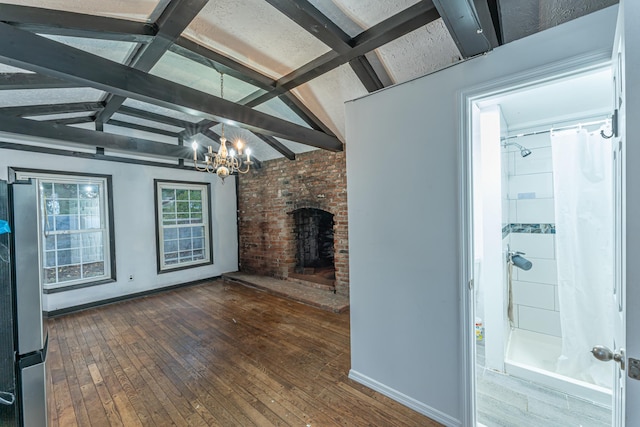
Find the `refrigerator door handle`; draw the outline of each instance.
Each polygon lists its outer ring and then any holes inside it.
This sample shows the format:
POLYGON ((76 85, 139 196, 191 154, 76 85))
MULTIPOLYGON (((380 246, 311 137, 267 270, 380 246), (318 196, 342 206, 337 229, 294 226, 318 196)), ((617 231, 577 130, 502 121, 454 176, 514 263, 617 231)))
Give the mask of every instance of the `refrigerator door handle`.
POLYGON ((6 405, 9 406, 13 405, 15 402, 15 396, 13 393, 0 391, 0 404, 6 405))

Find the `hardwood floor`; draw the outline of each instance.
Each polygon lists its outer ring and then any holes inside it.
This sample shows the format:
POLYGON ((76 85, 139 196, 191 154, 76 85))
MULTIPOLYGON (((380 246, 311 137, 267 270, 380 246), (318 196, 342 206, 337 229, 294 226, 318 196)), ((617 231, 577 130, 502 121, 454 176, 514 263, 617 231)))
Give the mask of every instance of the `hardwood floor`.
POLYGON ((50 426, 232 426, 335 426, 435 426, 439 424, 347 378, 350 363, 349 348, 349 315, 331 313, 280 298, 235 284, 217 281, 102 307, 50 319, 49 368, 50 377, 49 418, 50 426))

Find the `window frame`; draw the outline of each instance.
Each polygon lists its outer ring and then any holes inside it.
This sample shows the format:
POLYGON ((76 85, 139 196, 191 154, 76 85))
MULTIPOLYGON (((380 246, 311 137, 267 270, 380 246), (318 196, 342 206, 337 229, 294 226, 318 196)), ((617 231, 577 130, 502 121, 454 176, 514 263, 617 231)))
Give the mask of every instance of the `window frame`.
POLYGON ((33 179, 38 187, 37 195, 38 223, 38 255, 40 283, 44 294, 49 294, 63 292, 93 286, 116 282, 117 278, 116 262, 114 217, 112 175, 84 173, 80 172, 70 172, 10 167, 9 172, 10 181, 33 179), (74 184, 81 184, 85 181, 99 181, 104 191, 101 197, 102 204, 100 211, 101 221, 104 221, 103 240, 103 248, 105 268, 103 276, 49 284, 44 283, 45 268, 44 263, 44 207, 42 203, 42 193, 39 187, 42 181, 67 181, 74 184))
MULTIPOLYGON (((156 229, 156 251, 157 273, 160 274, 204 266, 213 264, 213 236, 211 222, 212 215, 211 198, 211 184, 204 182, 183 181, 160 179, 154 179, 155 231, 156 229), (201 191, 202 212, 203 217, 202 224, 205 227, 203 231, 205 256, 203 260, 167 265, 164 261, 164 226, 161 215, 162 215, 162 189, 185 190, 197 190, 201 191)), ((183 224, 186 226, 192 226, 195 224, 183 224)))

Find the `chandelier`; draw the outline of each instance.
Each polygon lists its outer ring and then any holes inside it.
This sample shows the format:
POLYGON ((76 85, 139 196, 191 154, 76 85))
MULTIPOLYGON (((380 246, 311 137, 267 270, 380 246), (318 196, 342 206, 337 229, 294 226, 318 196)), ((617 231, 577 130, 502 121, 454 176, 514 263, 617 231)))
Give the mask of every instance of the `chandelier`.
MULTIPOLYGON (((222 179, 222 183, 224 183, 224 179, 235 172, 245 174, 249 171, 250 167, 253 163, 250 158, 250 149, 247 147, 244 151, 245 155, 243 155, 244 142, 239 139, 236 141, 237 157, 236 152, 233 148, 227 150, 227 140, 224 134, 225 126, 224 121, 222 124, 220 139, 220 147, 217 153, 214 153, 212 146, 209 146, 207 152, 204 157, 204 163, 201 167, 198 163, 197 155, 198 143, 194 141, 192 144, 194 165, 195 169, 202 172, 214 173, 222 179)), ((220 86, 221 98, 224 99, 223 73, 220 73, 220 86)))

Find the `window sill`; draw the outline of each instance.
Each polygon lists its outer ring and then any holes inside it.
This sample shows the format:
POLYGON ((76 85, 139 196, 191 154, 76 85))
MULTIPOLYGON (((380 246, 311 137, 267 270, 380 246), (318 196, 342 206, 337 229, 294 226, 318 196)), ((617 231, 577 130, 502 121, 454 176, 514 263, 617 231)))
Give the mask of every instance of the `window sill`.
POLYGON ((198 263, 190 264, 186 265, 182 265, 174 267, 168 268, 160 269, 156 272, 159 274, 168 273, 182 270, 201 267, 213 264, 213 260, 209 260, 198 263))
POLYGON ((69 291, 75 290, 83 288, 105 284, 110 283, 116 282, 116 280, 111 278, 105 278, 107 279, 102 279, 95 281, 76 284, 72 284, 65 286, 61 286, 53 288, 43 288, 43 294, 51 294, 69 291))

